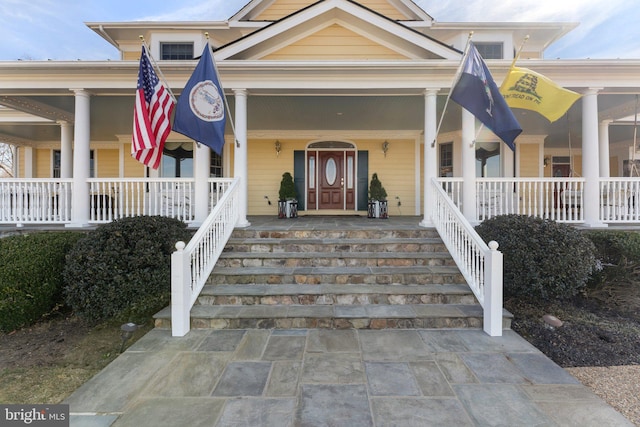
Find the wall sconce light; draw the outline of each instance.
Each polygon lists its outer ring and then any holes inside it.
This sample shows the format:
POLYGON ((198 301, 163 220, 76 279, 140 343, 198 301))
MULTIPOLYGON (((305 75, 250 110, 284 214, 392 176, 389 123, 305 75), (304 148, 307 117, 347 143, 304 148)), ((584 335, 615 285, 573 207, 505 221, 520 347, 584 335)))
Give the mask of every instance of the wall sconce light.
POLYGON ((282 150, 282 146, 280 141, 278 140, 276 140, 275 143, 275 147, 276 155, 279 156, 279 155, 282 150))
POLYGON ((543 163, 545 168, 546 167, 549 165, 550 161, 550 157, 546 156, 548 157, 544 157, 543 163))
POLYGON ((387 153, 387 152, 389 148, 389 142, 385 140, 382 144, 382 150, 384 154, 385 158, 387 153))

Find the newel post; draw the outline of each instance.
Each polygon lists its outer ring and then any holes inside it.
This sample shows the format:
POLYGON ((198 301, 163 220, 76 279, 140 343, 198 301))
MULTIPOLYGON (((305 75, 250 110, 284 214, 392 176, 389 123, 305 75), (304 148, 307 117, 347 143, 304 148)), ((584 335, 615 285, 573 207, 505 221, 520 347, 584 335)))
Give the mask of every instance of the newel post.
POLYGON ((499 245, 496 241, 492 241, 488 244, 490 252, 485 259, 485 272, 483 318, 484 322, 484 331, 491 336, 502 336, 503 324, 502 314, 503 308, 503 254, 497 250, 499 245))
POLYGON ((178 241, 175 246, 177 250, 171 254, 171 320, 172 336, 180 337, 186 335, 190 329, 191 292, 190 285, 191 281, 190 274, 190 265, 186 258, 184 250, 186 244, 182 241, 178 241))

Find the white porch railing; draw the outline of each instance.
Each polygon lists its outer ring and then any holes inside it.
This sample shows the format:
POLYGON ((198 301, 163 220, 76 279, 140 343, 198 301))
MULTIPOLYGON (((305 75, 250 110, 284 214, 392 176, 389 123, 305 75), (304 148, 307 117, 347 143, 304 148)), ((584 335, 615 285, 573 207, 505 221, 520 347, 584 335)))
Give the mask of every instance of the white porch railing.
POLYGON ((239 191, 239 179, 234 179, 221 197, 207 218, 188 244, 181 242, 176 243, 176 249, 171 258, 171 312, 172 336, 184 336, 190 329, 190 311, 207 280, 226 244, 239 218, 239 204, 240 198, 239 191))
POLYGON ((565 223, 584 223, 583 199, 584 191, 584 178, 478 178, 476 182, 476 208, 479 222, 497 215, 514 214, 533 216, 565 223))
POLYGON ((640 178, 602 178, 600 181, 600 220, 606 223, 636 223, 640 222, 640 178))
POLYGON ((0 223, 21 225, 29 223, 39 223, 62 224, 70 222, 71 218, 72 179, 6 179, 2 178, 0 182, 0 223))
MULTIPOLYGON (((499 215, 516 214, 534 216, 566 223, 584 223, 583 203, 584 193, 584 178, 476 178, 476 218, 480 221, 499 215)), ((461 207, 462 191, 462 178, 437 178, 457 207, 461 207)))
POLYGON ((503 321, 503 257, 501 252, 497 250, 498 244, 494 241, 486 244, 466 219, 437 179, 433 179, 432 184, 435 207, 432 219, 438 232, 483 309, 484 331, 491 336, 501 336, 503 321))
MULTIPOLYGON (((90 188, 90 223, 103 223, 126 217, 145 215, 157 215, 175 218, 191 224, 194 220, 194 196, 195 180, 191 178, 89 178, 90 188)), ((211 178, 209 182, 210 195, 209 210, 213 208, 222 195, 231 184, 232 178, 211 178)))

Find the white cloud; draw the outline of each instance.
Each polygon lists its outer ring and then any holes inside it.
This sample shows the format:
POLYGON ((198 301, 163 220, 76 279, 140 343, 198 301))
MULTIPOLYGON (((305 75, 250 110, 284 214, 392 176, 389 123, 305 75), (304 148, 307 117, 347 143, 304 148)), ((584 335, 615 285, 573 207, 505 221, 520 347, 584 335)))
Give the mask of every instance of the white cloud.
POLYGON ((160 14, 140 18, 139 20, 145 21, 149 20, 168 21, 211 20, 226 20, 236 12, 244 5, 244 1, 214 0, 195 0, 197 1, 183 2, 179 3, 179 7, 174 10, 160 14))
POLYGON ((452 22, 494 21, 499 22, 579 22, 579 26, 557 42, 548 50, 548 57, 558 56, 568 58, 590 57, 595 58, 636 57, 639 49, 635 36, 628 38, 627 42, 636 45, 622 47, 626 34, 633 34, 635 25, 623 26, 615 23, 633 16, 636 23, 640 20, 640 11, 633 2, 625 0, 503 0, 499 2, 492 0, 467 0, 462 8, 458 2, 445 2, 433 0, 416 0, 418 4, 437 21, 452 22))

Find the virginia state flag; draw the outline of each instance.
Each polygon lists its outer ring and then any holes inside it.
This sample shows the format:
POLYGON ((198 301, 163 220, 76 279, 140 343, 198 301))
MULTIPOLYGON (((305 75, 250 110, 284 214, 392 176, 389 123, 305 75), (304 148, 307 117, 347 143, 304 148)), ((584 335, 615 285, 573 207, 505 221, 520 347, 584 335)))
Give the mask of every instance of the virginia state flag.
POLYGON ((178 100, 172 129, 198 142, 207 145, 221 156, 224 143, 224 133, 226 122, 226 116, 223 90, 219 82, 208 42, 196 67, 187 83, 178 100))
POLYGON ((451 93, 450 98, 470 112, 481 122, 508 145, 511 149, 515 151, 514 139, 523 131, 521 127, 501 94, 480 54, 471 42, 465 59, 461 74, 451 93))
POLYGON ((544 76, 525 68, 516 67, 512 67, 501 87, 500 90, 508 105, 513 108, 519 108, 535 111, 542 115, 551 122, 558 120, 582 95, 563 88, 544 76))

